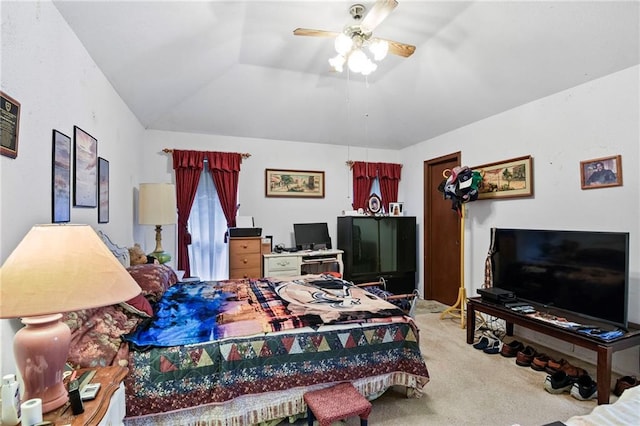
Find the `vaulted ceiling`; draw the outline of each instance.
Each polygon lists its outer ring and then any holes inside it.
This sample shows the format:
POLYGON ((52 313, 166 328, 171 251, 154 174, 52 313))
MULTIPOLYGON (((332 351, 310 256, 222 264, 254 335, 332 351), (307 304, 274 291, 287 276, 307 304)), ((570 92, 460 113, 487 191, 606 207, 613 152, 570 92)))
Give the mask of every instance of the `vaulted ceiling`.
MULTIPOLYGON (((422 1, 400 0, 398 6, 375 30, 373 35, 417 46, 411 58, 388 55, 371 76, 331 72, 327 60, 335 55, 332 38, 293 36, 293 30, 299 27, 336 31, 353 22, 348 10, 356 1, 75 1, 53 0, 56 7, 128 106, 147 129, 394 149, 406 147, 532 101, 640 63, 639 1, 422 1)), ((373 1, 360 2, 370 9, 373 1)))

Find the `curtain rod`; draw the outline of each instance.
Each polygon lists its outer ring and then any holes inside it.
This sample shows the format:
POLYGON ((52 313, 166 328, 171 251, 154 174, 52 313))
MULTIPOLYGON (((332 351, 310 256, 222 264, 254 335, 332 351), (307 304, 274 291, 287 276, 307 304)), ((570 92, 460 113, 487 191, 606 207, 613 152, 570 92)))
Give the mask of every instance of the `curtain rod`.
MULTIPOLYGON (((240 153, 241 157, 244 159, 251 157, 251 154, 249 153, 240 153)), ((166 153, 172 153, 173 151, 173 149, 168 148, 164 148, 162 151, 166 153)))
MULTIPOLYGON (((347 166, 350 166, 348 167, 352 168, 355 162, 356 161, 350 160, 349 160, 345 162, 347 166)), ((401 169, 403 166, 401 163, 400 165, 401 169)))

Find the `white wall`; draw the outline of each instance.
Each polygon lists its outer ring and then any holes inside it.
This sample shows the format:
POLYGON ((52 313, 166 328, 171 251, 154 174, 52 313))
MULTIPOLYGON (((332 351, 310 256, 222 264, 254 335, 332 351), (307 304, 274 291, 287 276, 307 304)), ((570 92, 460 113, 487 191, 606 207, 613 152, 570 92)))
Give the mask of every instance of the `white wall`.
MULTIPOLYGON (((139 182, 174 182, 171 155, 161 151, 165 148, 175 149, 250 153, 251 157, 243 160, 239 181, 240 216, 253 216, 255 225, 263 229, 263 235, 273 235, 273 244, 293 245, 293 223, 327 222, 333 243, 337 244, 336 229, 337 218, 343 210, 351 210, 352 195, 351 169, 345 164, 347 160, 400 163, 400 151, 349 148, 342 146, 205 135, 154 131, 147 131, 145 137, 145 163, 139 182), (325 198, 320 199, 282 198, 265 197, 265 172, 266 168, 325 171, 325 198)), ((146 230, 140 243, 151 249, 155 243, 152 230, 146 230)), ((163 248, 175 247, 175 228, 172 235, 163 236, 163 248)))
MULTIPOLYGON (((406 192, 405 202, 412 211, 422 211, 423 189, 410 182, 422 182, 423 161, 461 150, 463 165, 474 166, 526 155, 533 156, 534 196, 526 198, 476 201, 466 205, 465 238, 465 280, 468 296, 477 296, 476 291, 484 281, 484 264, 490 241, 490 227, 501 227, 574 230, 621 231, 630 233, 630 259, 629 320, 640 324, 640 172, 637 166, 640 162, 639 134, 640 100, 640 67, 636 66, 527 104, 406 149, 402 152, 403 174, 403 187, 406 192), (579 161, 617 154, 622 155, 623 187, 581 190, 579 161)), ((622 351, 613 356, 616 370, 638 374, 638 349, 622 351)), ((551 343, 564 351, 574 349, 559 342, 551 343)), ((420 288, 424 280, 424 271, 420 270, 420 288)), ((590 352, 577 355, 592 357, 590 352)), ((423 240, 419 237, 421 254, 423 240)))
MULTIPOLYGON (((108 233, 119 245, 132 245, 132 187, 137 184, 139 146, 144 129, 119 97, 52 4, 48 2, 3 2, 1 7, 2 21, 2 38, 1 87, 3 91, 21 103, 21 111, 18 155, 16 159, 0 156, 0 259, 2 263, 34 224, 51 223, 52 128, 60 131, 73 139, 73 125, 79 126, 98 140, 98 155, 110 161, 110 223, 97 225, 97 208, 71 208, 71 222, 89 224, 108 233)), ((18 320, 0 320, 0 370, 3 374, 15 371, 11 343, 14 332, 21 326, 18 320)))

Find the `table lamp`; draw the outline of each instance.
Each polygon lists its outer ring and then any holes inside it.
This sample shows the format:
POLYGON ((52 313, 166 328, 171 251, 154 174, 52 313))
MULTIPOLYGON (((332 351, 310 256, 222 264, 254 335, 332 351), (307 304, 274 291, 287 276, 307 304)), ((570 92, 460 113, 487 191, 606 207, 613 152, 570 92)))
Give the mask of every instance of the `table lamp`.
POLYGON ((177 208, 175 190, 175 185, 168 183, 141 183, 139 190, 139 224, 144 225, 155 225, 156 237, 156 246, 154 251, 148 255, 155 257, 162 264, 171 260, 171 255, 163 250, 161 240, 162 225, 176 224, 177 208))
POLYGON ((71 334, 68 326, 59 320, 64 312, 100 307, 123 302, 140 294, 141 290, 136 282, 90 226, 71 224, 35 225, 5 261, 0 271, 0 318, 21 318, 25 326, 17 332, 14 338, 14 354, 17 366, 24 385, 23 400, 42 398, 42 412, 49 412, 65 404, 69 397, 63 382, 63 373, 69 351, 71 334))

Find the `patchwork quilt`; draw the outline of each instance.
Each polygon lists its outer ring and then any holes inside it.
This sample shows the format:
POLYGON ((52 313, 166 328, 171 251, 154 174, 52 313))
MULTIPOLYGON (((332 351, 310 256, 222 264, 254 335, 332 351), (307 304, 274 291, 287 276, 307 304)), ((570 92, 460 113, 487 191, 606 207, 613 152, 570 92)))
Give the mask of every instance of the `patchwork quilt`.
MULTIPOLYGON (((129 375, 126 380, 127 418, 133 418, 186 410, 198 406, 224 407, 239 398, 256 397, 272 392, 285 392, 286 397, 280 402, 268 402, 269 407, 246 407, 246 412, 254 412, 251 422, 268 420, 277 413, 305 412, 302 397, 305 390, 321 384, 374 379, 384 386, 403 385, 419 391, 428 381, 429 375, 418 345, 418 331, 411 318, 401 315, 396 307, 358 288, 343 287, 344 282, 314 283, 310 279, 287 282, 260 280, 188 284, 170 293, 165 304, 158 304, 157 321, 147 324, 128 337, 139 348, 129 353, 129 375)), ((248 419, 233 422, 214 422, 210 424, 247 424, 248 419)))

